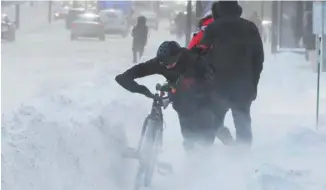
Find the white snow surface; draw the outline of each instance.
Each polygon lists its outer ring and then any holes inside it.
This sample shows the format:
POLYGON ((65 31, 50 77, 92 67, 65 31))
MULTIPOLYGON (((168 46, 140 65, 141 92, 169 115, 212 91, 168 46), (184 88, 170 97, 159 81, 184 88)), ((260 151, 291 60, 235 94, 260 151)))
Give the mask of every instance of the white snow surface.
MULTIPOLYGON (((1 127, 2 189, 7 190, 108 190, 123 190, 132 189, 136 166, 136 161, 122 159, 121 152, 128 146, 135 146, 138 139, 142 122, 151 105, 151 101, 141 96, 127 92, 115 83, 114 77, 131 66, 131 38, 109 37, 105 43, 94 40, 69 41, 69 33, 65 30, 62 22, 58 21, 47 27, 32 33, 22 34, 17 42, 2 44, 2 123, 1 127)), ((319 131, 314 128, 315 113, 316 74, 311 72, 302 56, 289 53, 270 55, 266 47, 266 59, 259 87, 259 95, 252 108, 254 143, 250 152, 240 148, 227 148, 218 143, 209 150, 200 150, 192 155, 185 155, 181 145, 182 140, 176 113, 170 108, 164 112, 167 127, 164 133, 164 151, 161 158, 170 161, 174 167, 174 174, 163 177, 156 173, 151 189, 206 190, 326 190, 326 171, 324 167, 326 156, 326 102, 325 73, 321 78, 321 125, 319 131)), ((155 54, 155 50, 160 42, 167 39, 174 39, 164 29, 159 32, 153 32, 143 59, 148 59, 155 54)), ((138 80, 152 89, 157 82, 163 82, 163 78, 158 76, 138 80)), ((227 115, 226 123, 234 133, 231 115, 227 115)))

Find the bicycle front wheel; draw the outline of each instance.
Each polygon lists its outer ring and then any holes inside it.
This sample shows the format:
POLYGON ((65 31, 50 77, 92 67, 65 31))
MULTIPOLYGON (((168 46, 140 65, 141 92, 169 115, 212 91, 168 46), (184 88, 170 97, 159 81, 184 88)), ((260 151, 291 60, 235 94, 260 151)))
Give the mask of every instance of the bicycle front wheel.
POLYGON ((151 183, 156 166, 157 162, 157 155, 158 155, 161 144, 162 136, 162 131, 160 128, 158 123, 149 119, 146 124, 145 126, 144 124, 145 130, 144 137, 139 150, 139 154, 140 154, 138 170, 137 172, 135 184, 135 190, 139 190, 142 186, 147 187, 151 184, 151 183))

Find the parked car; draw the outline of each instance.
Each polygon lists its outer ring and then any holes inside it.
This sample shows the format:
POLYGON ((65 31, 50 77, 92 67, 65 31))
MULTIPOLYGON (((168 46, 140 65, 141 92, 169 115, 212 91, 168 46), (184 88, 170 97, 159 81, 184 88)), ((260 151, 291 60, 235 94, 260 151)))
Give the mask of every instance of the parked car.
POLYGON ((74 20, 78 18, 78 16, 85 13, 85 9, 83 8, 71 8, 70 10, 69 8, 68 14, 66 18, 66 28, 69 29, 70 29, 71 25, 74 20))
POLYGON ((100 19, 99 15, 91 13, 84 13, 86 14, 79 15, 76 20, 72 22, 71 29, 71 40, 75 40, 79 37, 97 38, 102 41, 106 40, 105 39, 105 33, 104 26, 100 19))
POLYGON ((128 20, 121 10, 109 9, 107 10, 101 10, 99 14, 100 16, 100 18, 104 25, 105 32, 109 34, 119 34, 123 37, 125 37, 128 35, 129 31, 128 20))
POLYGON ((61 6, 57 8, 56 9, 54 12, 54 19, 57 20, 62 19, 66 19, 66 18, 68 15, 69 10, 69 6, 67 6, 61 7, 61 6))
POLYGON ((15 41, 16 37, 16 31, 15 22, 10 21, 7 15, 6 14, 2 14, 1 17, 1 39, 7 40, 10 41, 15 41))

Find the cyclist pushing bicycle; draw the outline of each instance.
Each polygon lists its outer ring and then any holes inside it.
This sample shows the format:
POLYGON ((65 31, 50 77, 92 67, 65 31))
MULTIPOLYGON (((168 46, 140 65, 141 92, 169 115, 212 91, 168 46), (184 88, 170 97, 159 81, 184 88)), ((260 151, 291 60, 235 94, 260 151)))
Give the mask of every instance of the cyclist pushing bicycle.
POLYGON ((223 126, 214 126, 214 120, 216 119, 213 114, 210 102, 210 82, 214 80, 211 76, 213 71, 203 57, 192 51, 181 47, 176 41, 165 41, 159 46, 156 57, 145 62, 134 66, 115 78, 119 84, 130 92, 142 94, 150 98, 155 98, 154 94, 146 87, 135 82, 135 79, 156 74, 160 74, 166 78, 170 89, 170 98, 174 109, 178 115, 184 141, 183 145, 186 150, 191 150, 196 142, 197 143, 207 146, 213 144, 216 136, 225 144, 229 143, 233 140, 228 129, 223 126), (222 130, 223 136, 217 133, 222 130))

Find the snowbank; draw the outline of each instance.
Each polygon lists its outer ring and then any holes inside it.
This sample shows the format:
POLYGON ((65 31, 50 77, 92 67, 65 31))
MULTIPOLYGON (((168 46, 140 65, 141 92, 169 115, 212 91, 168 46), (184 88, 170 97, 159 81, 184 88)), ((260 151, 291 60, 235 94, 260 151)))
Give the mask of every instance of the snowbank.
POLYGON ((117 98, 118 94, 111 94, 110 89, 99 85, 85 84, 49 97, 39 98, 28 104, 20 106, 16 111, 9 114, 4 114, 2 118, 2 188, 9 190, 19 190, 24 189, 28 190, 43 189, 53 190, 76 189, 84 190, 95 189, 120 189, 124 187, 129 176, 131 168, 130 164, 121 158, 121 152, 127 144, 125 133, 125 127, 139 128, 142 121, 138 118, 143 118, 146 110, 141 106, 119 97, 123 102, 115 101, 113 95, 117 98), (137 111, 129 111, 135 106, 137 107, 137 111))

